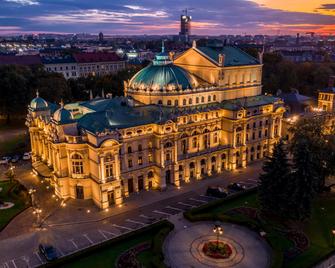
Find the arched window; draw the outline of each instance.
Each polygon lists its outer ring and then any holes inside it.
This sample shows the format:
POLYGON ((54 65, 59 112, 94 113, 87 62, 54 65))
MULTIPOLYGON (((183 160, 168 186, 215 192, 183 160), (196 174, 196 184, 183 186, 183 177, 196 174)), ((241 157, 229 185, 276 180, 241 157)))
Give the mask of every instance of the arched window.
POLYGON ((199 97, 196 97, 196 104, 200 103, 199 102, 199 97))
POLYGON ((204 103, 205 101, 205 99, 203 95, 201 98, 201 102, 204 103))
POLYGON ((154 177, 154 175, 153 171, 149 171, 147 176, 148 176, 149 179, 154 177))
POLYGON ((213 95, 213 101, 216 101, 216 95, 213 95))
POLYGON ((113 158, 111 154, 107 154, 105 158, 105 175, 107 179, 113 177, 113 164, 112 162, 113 158))
POLYGON ((174 102, 175 106, 178 106, 179 105, 178 100, 175 100, 174 102))
POLYGON ((164 148, 168 148, 173 147, 173 144, 171 142, 167 142, 164 146, 164 148))
POLYGON ((167 103, 168 106, 171 106, 172 103, 171 100, 168 100, 167 103))
POLYGON ((194 162, 191 162, 189 165, 190 170, 191 169, 195 168, 195 166, 194 162))
POLYGON ((211 102, 211 96, 208 96, 208 102, 211 102))
POLYGON ((214 163, 216 162, 216 157, 214 155, 211 159, 211 162, 214 163))
POLYGON ((189 103, 191 106, 192 102, 192 99, 189 99, 189 103))
POLYGON ((193 148, 197 148, 197 138, 196 137, 192 139, 192 146, 193 148))
POLYGON ((85 173, 83 171, 83 160, 82 156, 78 154, 74 154, 71 159, 72 159, 72 173, 75 174, 81 174, 85 173))
POLYGON ((143 149, 141 144, 139 144, 138 146, 138 150, 140 153, 143 149))
POLYGON ((158 103, 158 105, 162 105, 162 100, 159 100, 158 103))
POLYGON ((127 150, 128 154, 132 153, 132 147, 130 146, 128 146, 127 150))
POLYGON ((218 133, 214 133, 213 139, 215 144, 216 143, 218 142, 218 133))
POLYGON ((183 105, 185 106, 187 103, 186 99, 183 99, 183 105))
POLYGON ((226 158, 226 154, 222 154, 221 157, 222 160, 225 160, 226 158))
POLYGON ((202 165, 206 165, 206 160, 204 159, 201 160, 201 165, 204 166, 202 165))

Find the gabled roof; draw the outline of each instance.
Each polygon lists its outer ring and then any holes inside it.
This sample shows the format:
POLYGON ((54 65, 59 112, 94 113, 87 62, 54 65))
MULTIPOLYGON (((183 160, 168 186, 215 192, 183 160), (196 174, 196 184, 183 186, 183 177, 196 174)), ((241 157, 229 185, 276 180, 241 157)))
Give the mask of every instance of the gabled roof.
POLYGON ((259 65, 260 63, 257 59, 248 54, 240 49, 236 47, 230 46, 224 46, 222 47, 217 48, 211 47, 197 47, 194 49, 198 51, 202 54, 207 57, 216 64, 219 65, 218 58, 219 60, 219 55, 222 54, 225 56, 224 66, 234 66, 255 65, 259 65))
POLYGON ((87 53, 77 53, 73 54, 73 56, 76 62, 79 63, 101 62, 119 61, 121 60, 119 56, 115 53, 97 52, 91 52, 87 53))

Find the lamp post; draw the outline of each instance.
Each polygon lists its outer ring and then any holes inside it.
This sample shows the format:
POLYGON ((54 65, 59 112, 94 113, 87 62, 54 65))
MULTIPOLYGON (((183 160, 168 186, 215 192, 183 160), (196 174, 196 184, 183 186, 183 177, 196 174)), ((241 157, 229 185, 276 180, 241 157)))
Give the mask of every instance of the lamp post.
POLYGON ((36 215, 37 227, 40 223, 40 216, 42 212, 42 209, 41 209, 37 207, 37 208, 34 209, 33 214, 34 214, 36 215))
POLYGON ((34 207, 35 202, 34 195, 35 191, 36 193, 36 189, 30 188, 28 192, 30 194, 31 198, 31 202, 33 207, 34 207))
POLYGON ((223 234, 223 227, 218 224, 215 224, 214 229, 213 227, 213 232, 216 233, 217 237, 217 242, 216 240, 217 249, 219 246, 219 236, 223 234))

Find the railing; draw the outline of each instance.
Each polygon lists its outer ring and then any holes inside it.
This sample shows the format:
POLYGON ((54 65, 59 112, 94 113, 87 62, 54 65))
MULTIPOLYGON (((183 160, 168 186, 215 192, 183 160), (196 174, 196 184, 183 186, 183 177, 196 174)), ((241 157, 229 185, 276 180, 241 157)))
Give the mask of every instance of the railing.
POLYGON ((184 155, 178 155, 178 160, 183 160, 197 156, 198 156, 214 152, 219 151, 221 150, 230 148, 230 146, 228 145, 219 145, 219 146, 211 148, 206 149, 192 153, 188 153, 184 155))

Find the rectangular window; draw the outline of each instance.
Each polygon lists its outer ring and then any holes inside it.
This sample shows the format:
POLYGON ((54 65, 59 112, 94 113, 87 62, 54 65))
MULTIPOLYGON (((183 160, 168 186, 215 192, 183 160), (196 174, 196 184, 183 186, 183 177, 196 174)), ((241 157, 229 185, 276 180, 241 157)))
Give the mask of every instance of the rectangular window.
POLYGON ((260 130, 258 134, 258 137, 261 138, 262 136, 262 131, 260 130))
POLYGON ((128 167, 131 168, 133 167, 133 164, 131 159, 129 159, 128 162, 128 167))
POLYGON ((143 160, 142 156, 139 156, 138 159, 138 165, 143 165, 143 160))
POLYGON ((105 168, 106 178, 114 177, 113 176, 113 164, 106 164, 105 168))
POLYGON ((75 174, 83 174, 83 162, 81 161, 73 161, 72 164, 72 173, 75 174))

